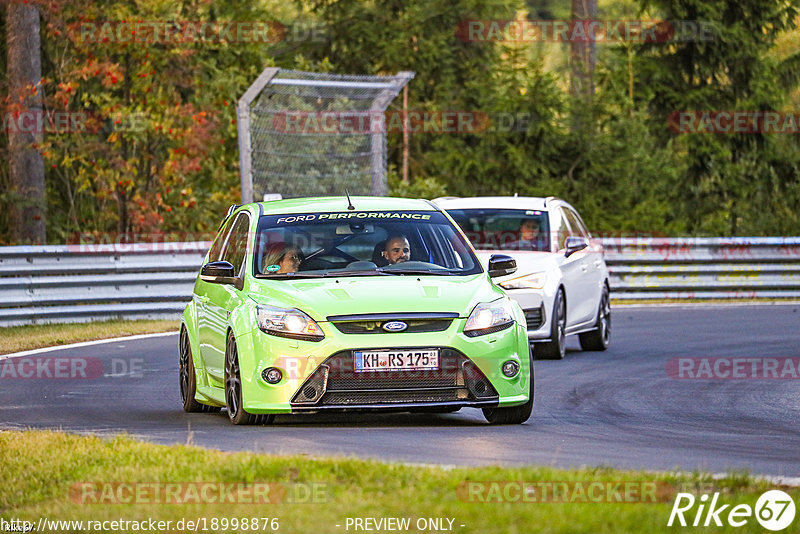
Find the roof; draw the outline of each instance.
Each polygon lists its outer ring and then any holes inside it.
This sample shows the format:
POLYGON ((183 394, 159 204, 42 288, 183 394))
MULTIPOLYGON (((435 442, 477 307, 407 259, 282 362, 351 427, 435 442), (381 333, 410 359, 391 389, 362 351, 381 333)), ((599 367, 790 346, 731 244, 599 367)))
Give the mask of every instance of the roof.
MULTIPOLYGON (((442 209, 477 209, 481 208, 496 209, 518 209, 547 210, 546 199, 542 197, 523 197, 501 196, 495 196, 491 197, 470 197, 466 198, 450 197, 443 197, 439 199, 435 199, 434 203, 442 209)), ((549 196, 550 203, 558 200, 549 196)))
MULTIPOLYGON (((279 214, 317 212, 348 212, 348 202, 345 196, 331 197, 295 198, 257 203, 262 206, 264 214, 279 214)), ((377 211, 400 210, 429 211, 436 211, 435 207, 430 204, 428 200, 403 198, 383 197, 351 196, 352 205, 359 211, 377 211)))

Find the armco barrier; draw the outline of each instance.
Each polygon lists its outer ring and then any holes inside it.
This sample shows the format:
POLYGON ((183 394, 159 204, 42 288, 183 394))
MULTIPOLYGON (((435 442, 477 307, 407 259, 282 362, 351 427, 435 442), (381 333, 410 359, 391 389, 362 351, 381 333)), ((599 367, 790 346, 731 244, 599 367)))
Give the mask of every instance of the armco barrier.
MULTIPOLYGON (((82 321, 115 318, 177 318, 189 299, 201 262, 210 243, 205 242, 176 243, 0 247, 0 326, 38 323, 82 321)), ((641 299, 800 298, 800 237, 782 238, 606 238, 601 240, 611 275, 612 296, 619 299, 641 299)))
POLYGON ((184 242, 180 243, 158 243, 0 247, 0 326, 56 322, 71 322, 121 318, 177 318, 189 300, 203 258, 211 242, 184 242))
POLYGON ((773 299, 800 298, 800 237, 769 237, 765 238, 607 238, 601 240, 605 250, 605 258, 611 272, 610 282, 613 296, 618 299, 743 299, 764 298, 773 299))

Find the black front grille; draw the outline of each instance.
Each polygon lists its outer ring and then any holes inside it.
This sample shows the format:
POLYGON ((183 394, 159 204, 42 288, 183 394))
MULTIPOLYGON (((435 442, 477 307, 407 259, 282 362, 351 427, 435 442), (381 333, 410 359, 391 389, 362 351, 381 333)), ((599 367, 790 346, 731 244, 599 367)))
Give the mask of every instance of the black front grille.
MULTIPOLYGON (((382 328, 385 323, 390 321, 343 321, 331 323, 341 332, 347 334, 378 334, 395 333, 393 332, 388 332, 382 328)), ((407 329, 397 333, 412 333, 439 332, 447 330, 452 323, 452 319, 429 319, 427 320, 409 320, 403 321, 408 325, 407 329)))
POLYGON ((542 307, 532 309, 528 309, 524 310, 526 320, 527 328, 533 330, 540 328, 544 321, 544 316, 542 307))
POLYGON ((299 389, 292 400, 293 406, 321 407, 382 404, 410 404, 427 403, 493 401, 498 398, 497 392, 485 376, 471 360, 458 351, 443 347, 439 351, 439 370, 397 371, 376 371, 358 372, 354 370, 353 351, 341 351, 327 358, 299 389))
POLYGON ((455 402, 462 400, 468 400, 468 395, 465 389, 453 389, 451 390, 433 390, 385 391, 379 392, 369 391, 338 392, 334 391, 326 393, 325 400, 326 404, 345 406, 352 405, 385 404, 430 403, 455 402))

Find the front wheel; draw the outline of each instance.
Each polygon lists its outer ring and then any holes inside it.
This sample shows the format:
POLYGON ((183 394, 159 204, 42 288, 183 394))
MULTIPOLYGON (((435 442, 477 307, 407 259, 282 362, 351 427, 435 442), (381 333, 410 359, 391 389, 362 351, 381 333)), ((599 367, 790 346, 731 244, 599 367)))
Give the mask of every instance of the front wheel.
POLYGON ((579 339, 582 350, 587 351, 604 351, 608 348, 610 341, 611 315, 609 292, 608 287, 604 287, 600 301, 595 329, 589 332, 579 334, 579 339))
POLYGON ((484 416, 489 423, 495 425, 500 425, 521 424, 526 422, 531 416, 534 400, 534 377, 533 358, 529 344, 529 359, 530 365, 529 388, 529 400, 524 404, 517 406, 501 408, 484 408, 483 411, 484 416))
POLYGON ((238 352, 235 339, 231 331, 228 335, 226 351, 225 370, 225 395, 228 415, 231 422, 236 425, 252 425, 271 424, 274 420, 274 414, 251 414, 245 411, 243 405, 243 397, 240 368, 238 358, 238 352))

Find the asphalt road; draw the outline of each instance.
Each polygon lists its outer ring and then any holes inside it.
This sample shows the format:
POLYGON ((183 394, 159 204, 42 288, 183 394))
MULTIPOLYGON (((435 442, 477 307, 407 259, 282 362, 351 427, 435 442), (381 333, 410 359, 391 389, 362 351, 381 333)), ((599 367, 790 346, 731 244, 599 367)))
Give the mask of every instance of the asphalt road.
POLYGON ((349 455, 418 463, 453 464, 537 464, 563 467, 587 465, 640 468, 723 471, 735 469, 770 475, 800 476, 800 379, 677 379, 670 376, 668 361, 673 358, 704 358, 800 357, 800 305, 687 308, 620 308, 613 311, 612 347, 604 353, 579 352, 576 339, 569 338, 569 350, 565 361, 536 361, 536 401, 532 418, 525 425, 489 427, 478 410, 465 408, 453 415, 393 414, 279 416, 271 427, 233 427, 225 414, 185 414, 180 407, 177 373, 177 335, 120 342, 49 352, 47 356, 96 358, 102 362, 103 376, 85 379, 0 379, 0 429, 49 428, 102 434, 123 432, 158 443, 187 443, 220 449, 308 455, 349 455))

